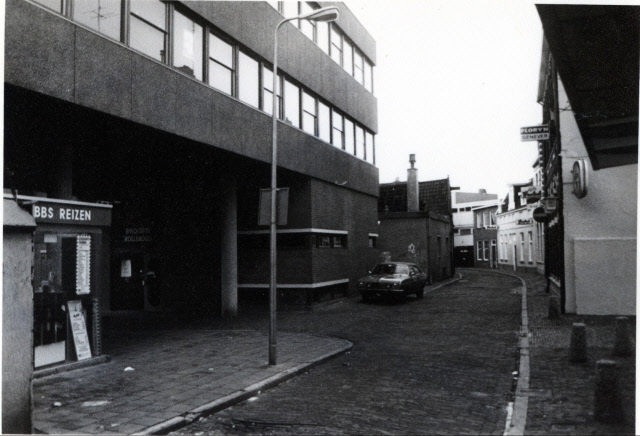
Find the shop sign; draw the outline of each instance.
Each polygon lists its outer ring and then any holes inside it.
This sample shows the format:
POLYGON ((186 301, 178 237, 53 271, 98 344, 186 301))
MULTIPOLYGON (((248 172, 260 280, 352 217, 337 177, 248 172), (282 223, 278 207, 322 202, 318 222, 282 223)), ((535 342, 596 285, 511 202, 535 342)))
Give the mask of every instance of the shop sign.
POLYGON ((92 357, 86 326, 86 324, 82 309, 82 304, 80 300, 73 300, 67 302, 69 313, 69 317, 78 361, 84 360, 92 357))
POLYGON ((549 213, 556 211, 557 207, 557 198, 553 197, 548 197, 541 199, 541 205, 545 210, 548 214, 549 213))
POLYGON ((539 125, 535 126, 521 127, 521 142, 532 141, 537 141, 548 140, 550 136, 550 132, 549 125, 539 125))
POLYGON ((73 203, 58 203, 38 200, 32 207, 32 214, 37 224, 38 223, 65 224, 100 226, 109 226, 111 223, 111 207, 93 207, 89 205, 73 203))
POLYGON ((78 235, 77 238, 76 261, 76 295, 85 295, 90 293, 90 258, 91 236, 87 235, 78 235))
POLYGON ((573 185, 573 194, 578 198, 584 198, 587 194, 587 187, 588 183, 586 162, 582 159, 580 159, 576 161, 575 160, 572 171, 573 185))
POLYGON ((518 219, 517 221, 517 225, 530 225, 532 223, 531 220, 532 219, 518 219))
POLYGON ((151 228, 147 227, 140 227, 136 228, 125 228, 124 242, 140 243, 147 242, 152 242, 151 228))

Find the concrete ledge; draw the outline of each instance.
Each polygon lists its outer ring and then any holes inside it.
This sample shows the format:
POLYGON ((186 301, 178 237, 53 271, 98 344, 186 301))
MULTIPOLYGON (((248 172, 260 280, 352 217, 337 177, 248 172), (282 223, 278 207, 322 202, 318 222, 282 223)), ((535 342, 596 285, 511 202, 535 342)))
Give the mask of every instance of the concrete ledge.
POLYGON ((233 393, 215 400, 191 410, 181 415, 158 424, 154 425, 134 434, 135 435, 151 435, 164 434, 186 425, 203 416, 210 415, 225 409, 241 402, 251 397, 264 390, 269 389, 294 377, 322 363, 351 349, 353 345, 350 341, 342 340, 342 347, 319 357, 285 370, 281 372, 233 393))
POLYGON ((34 380, 34 384, 36 384, 35 379, 38 379, 56 374, 92 366, 100 364, 109 362, 111 358, 108 354, 99 356, 84 360, 61 365, 49 368, 42 369, 38 370, 34 370, 33 375, 34 380))

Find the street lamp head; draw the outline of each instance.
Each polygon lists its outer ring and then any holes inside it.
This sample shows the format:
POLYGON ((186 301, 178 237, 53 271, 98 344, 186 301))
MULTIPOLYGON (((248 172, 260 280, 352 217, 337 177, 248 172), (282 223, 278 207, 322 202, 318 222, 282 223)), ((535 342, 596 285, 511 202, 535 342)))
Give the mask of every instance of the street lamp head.
POLYGON ((331 6, 314 10, 306 14, 299 16, 300 19, 304 19, 312 21, 316 21, 329 22, 335 21, 339 16, 339 12, 337 7, 331 6))

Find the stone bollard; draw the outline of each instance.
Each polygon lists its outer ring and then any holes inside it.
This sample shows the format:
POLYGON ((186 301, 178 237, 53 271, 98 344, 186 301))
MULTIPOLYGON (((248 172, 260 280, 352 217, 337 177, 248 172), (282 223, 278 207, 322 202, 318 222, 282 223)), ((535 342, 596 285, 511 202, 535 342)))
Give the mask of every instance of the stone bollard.
POLYGON ((623 419, 623 414, 618 390, 617 381, 616 362, 602 359, 596 362, 596 375, 594 399, 594 417, 597 421, 605 423, 620 423, 623 419))
POLYGON ((617 317, 615 323, 615 337, 613 353, 614 356, 618 356, 625 357, 633 355, 633 346, 627 317, 617 317))
POLYGON ((556 295, 551 295, 549 299, 548 316, 549 319, 557 319, 560 317, 561 313, 561 309, 560 298, 556 295))
POLYGON ((569 362, 583 362, 587 361, 587 349, 586 326, 584 323, 574 323, 572 327, 570 344, 569 362))

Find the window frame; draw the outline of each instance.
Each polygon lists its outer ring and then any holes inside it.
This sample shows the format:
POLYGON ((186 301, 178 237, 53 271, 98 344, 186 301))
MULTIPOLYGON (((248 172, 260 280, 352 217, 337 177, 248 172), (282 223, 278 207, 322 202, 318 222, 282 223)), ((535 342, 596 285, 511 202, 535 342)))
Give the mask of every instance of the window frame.
POLYGON ((225 94, 238 99, 237 93, 238 55, 238 45, 231 40, 216 29, 211 26, 208 27, 207 50, 207 85, 225 94), (225 43, 231 46, 232 62, 233 67, 231 68, 215 59, 211 58, 211 36, 213 36, 225 43), (211 61, 231 72, 231 93, 229 94, 223 90, 216 87, 211 83, 212 76, 211 61))
MULTIPOLYGON (((124 0, 126 7, 126 30, 121 29, 121 33, 125 31, 125 45, 136 52, 151 58, 166 65, 170 65, 168 61, 171 57, 169 39, 170 39, 169 34, 172 33, 172 24, 170 21, 172 18, 172 12, 170 9, 170 3, 166 3, 159 0, 156 0, 164 5, 165 9, 165 29, 160 28, 135 12, 131 11, 131 4, 130 0, 124 0), (164 41, 163 44, 163 50, 161 50, 161 59, 159 60, 152 56, 136 48, 131 45, 131 31, 132 27, 131 20, 132 16, 144 24, 162 33, 164 41)), ((73 17, 72 6, 73 1, 66 0, 69 4, 70 13, 69 17, 73 17)), ((78 22, 71 18, 75 24, 78 22)))

